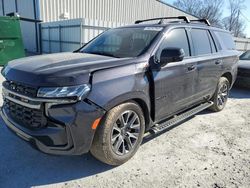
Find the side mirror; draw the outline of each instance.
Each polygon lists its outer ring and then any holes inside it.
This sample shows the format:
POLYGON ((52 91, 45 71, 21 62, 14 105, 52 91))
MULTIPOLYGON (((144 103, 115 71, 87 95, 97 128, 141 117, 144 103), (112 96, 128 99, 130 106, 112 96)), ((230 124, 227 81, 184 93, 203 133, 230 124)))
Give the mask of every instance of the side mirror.
POLYGON ((163 66, 164 66, 169 63, 174 62, 179 62, 183 60, 185 56, 185 53, 183 49, 179 48, 166 48, 162 50, 160 58, 160 65, 163 66))

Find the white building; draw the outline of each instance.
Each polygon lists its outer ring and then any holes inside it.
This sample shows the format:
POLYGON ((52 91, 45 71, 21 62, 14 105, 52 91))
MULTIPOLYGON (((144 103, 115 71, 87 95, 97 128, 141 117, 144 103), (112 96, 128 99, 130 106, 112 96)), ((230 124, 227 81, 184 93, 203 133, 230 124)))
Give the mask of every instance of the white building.
MULTIPOLYGON (((143 19, 157 17, 180 16, 187 16, 191 19, 196 18, 191 15, 174 7, 156 0, 0 0, 0 16, 13 12, 17 12, 22 17, 40 20, 47 22, 57 21, 65 19, 85 18, 94 20, 98 20, 121 23, 130 24, 139 19, 143 19)), ((41 33, 39 25, 33 22, 21 21, 21 26, 25 48, 30 52, 39 52, 40 48, 40 33, 41 33)))

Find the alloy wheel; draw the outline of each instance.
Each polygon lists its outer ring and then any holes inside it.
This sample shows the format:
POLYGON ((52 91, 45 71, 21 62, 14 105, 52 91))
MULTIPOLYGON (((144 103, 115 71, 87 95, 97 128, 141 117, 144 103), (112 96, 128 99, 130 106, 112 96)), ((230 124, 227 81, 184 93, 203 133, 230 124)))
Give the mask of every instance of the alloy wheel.
POLYGON ((118 118, 114 124, 113 127, 111 136, 111 140, 112 148, 115 153, 119 155, 125 155, 133 150, 137 143, 140 133, 141 129, 141 125, 139 117, 136 112, 132 111, 133 110, 130 110, 123 112, 118 118))
POLYGON ((224 84, 222 84, 218 91, 217 99, 217 103, 220 108, 222 108, 225 104, 227 102, 228 96, 228 86, 225 82, 224 84))

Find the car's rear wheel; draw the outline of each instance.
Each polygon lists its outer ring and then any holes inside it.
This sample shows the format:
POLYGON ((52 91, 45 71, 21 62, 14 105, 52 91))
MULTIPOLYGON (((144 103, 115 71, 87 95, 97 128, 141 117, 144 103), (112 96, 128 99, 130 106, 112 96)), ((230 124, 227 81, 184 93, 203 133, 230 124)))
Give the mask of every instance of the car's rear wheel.
POLYGON ((128 102, 115 107, 107 113, 96 132, 92 146, 90 150, 93 156, 105 163, 112 165, 120 165, 124 163, 134 156, 140 145, 142 141, 145 129, 145 122, 142 110, 136 103, 132 102, 128 102))
POLYGON ((227 78, 223 77, 221 77, 218 84, 214 95, 212 99, 212 100, 214 104, 209 108, 213 111, 218 112, 224 109, 225 106, 227 102, 229 94, 230 84, 227 78))

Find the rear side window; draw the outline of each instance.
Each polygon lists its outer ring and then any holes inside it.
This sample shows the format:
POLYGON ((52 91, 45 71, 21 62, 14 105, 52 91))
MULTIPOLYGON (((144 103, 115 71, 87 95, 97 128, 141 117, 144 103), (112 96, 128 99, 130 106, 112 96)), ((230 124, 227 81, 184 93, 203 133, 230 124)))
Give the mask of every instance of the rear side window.
POLYGON ((160 60, 160 56, 163 49, 172 47, 176 48, 180 48, 184 50, 185 54, 185 56, 190 56, 190 53, 188 40, 187 35, 185 29, 181 28, 179 29, 175 29, 171 31, 170 32, 167 36, 163 41, 160 46, 156 54, 156 60, 158 61, 160 60))
POLYGON ((223 50, 233 50, 237 49, 235 47, 235 43, 234 43, 232 35, 230 33, 219 31, 214 31, 215 34, 218 39, 223 50))
POLYGON ((198 29, 192 29, 191 31, 191 35, 193 43, 194 50, 196 55, 199 56, 197 55, 211 54, 211 50, 210 41, 207 31, 208 30, 198 29))

